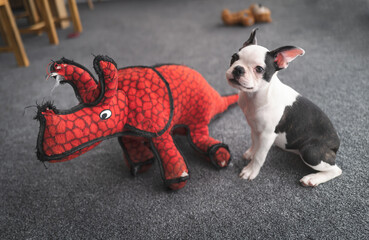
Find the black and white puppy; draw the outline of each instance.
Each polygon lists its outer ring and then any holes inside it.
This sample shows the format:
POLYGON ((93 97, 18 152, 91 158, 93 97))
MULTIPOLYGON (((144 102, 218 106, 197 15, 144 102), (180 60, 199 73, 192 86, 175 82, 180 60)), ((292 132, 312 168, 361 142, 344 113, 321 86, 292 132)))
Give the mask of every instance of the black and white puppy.
POLYGON ((230 85, 240 90, 239 95, 239 105, 246 117, 247 121, 251 128, 252 146, 243 154, 244 158, 252 161, 240 172, 240 178, 252 180, 257 176, 266 158, 268 152, 273 144, 285 150, 299 154, 306 164, 318 172, 303 177, 300 181, 304 186, 316 186, 340 175, 342 171, 335 163, 336 153, 339 147, 340 143, 337 133, 328 117, 317 106, 290 87, 282 83, 277 76, 277 72, 282 69, 287 68, 288 64, 298 56, 304 54, 304 50, 298 47, 286 46, 271 51, 257 44, 255 34, 257 29, 254 29, 249 38, 243 45, 239 52, 232 56, 230 67, 225 74, 230 85))

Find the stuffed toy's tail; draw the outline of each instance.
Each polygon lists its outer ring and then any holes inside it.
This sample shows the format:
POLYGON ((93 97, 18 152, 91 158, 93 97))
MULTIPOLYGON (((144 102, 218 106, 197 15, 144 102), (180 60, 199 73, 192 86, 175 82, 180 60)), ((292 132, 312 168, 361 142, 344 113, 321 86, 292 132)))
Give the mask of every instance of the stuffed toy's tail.
POLYGON ((232 105, 236 103, 237 103, 238 99, 238 94, 232 94, 234 95, 221 96, 221 99, 218 104, 216 114, 215 112, 214 116, 224 112, 225 111, 232 105))
POLYGON ((236 103, 237 103, 239 96, 238 94, 232 94, 234 95, 222 96, 222 100, 223 99, 225 103, 226 109, 230 106, 236 103))

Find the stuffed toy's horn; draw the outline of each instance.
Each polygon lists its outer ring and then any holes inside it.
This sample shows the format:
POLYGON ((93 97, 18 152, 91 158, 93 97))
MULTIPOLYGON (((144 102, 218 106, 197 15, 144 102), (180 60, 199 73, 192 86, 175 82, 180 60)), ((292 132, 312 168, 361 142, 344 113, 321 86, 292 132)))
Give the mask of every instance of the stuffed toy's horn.
MULTIPOLYGON (((91 73, 90 71, 83 66, 71 60, 65 58, 64 57, 50 66, 50 74, 56 74, 62 76, 63 80, 59 83, 63 84, 66 83, 70 84, 73 88, 78 99, 82 102, 87 103, 91 103, 95 101, 99 96, 101 87, 98 86, 98 82, 91 73)), ((116 65, 113 60, 106 56, 100 56, 94 59, 94 67, 95 71, 99 74, 100 70, 99 61, 103 59, 116 65)))

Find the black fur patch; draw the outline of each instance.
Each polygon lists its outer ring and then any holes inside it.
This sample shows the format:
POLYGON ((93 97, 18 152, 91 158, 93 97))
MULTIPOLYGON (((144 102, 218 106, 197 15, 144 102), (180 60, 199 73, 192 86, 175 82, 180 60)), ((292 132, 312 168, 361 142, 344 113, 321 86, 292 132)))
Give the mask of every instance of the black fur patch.
POLYGON ((235 52, 232 56, 230 63, 230 67, 235 61, 239 60, 239 55, 236 53, 235 52))
POLYGON ((263 79, 268 82, 270 82, 272 77, 275 73, 278 70, 274 61, 274 57, 272 53, 271 52, 267 52, 265 58, 265 62, 266 66, 264 70, 263 79))
POLYGON ((244 48, 250 45, 255 45, 257 42, 256 38, 255 35, 256 37, 256 32, 258 29, 259 28, 254 28, 251 33, 248 40, 247 40, 239 50, 239 51, 244 48))
POLYGON ((312 166, 316 166, 322 161, 334 165, 335 163, 335 155, 338 150, 340 143, 337 133, 328 117, 326 115, 321 109, 309 100, 299 95, 292 106, 287 106, 280 121, 275 129, 275 133, 286 133, 287 142, 286 149, 290 149, 299 150, 304 161, 312 166))

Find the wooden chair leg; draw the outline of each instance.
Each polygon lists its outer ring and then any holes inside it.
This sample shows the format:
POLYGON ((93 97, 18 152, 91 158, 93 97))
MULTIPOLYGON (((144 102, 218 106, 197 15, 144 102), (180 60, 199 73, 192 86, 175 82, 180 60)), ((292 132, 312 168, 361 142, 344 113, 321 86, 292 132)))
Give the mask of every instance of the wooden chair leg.
POLYGON ((72 20, 75 32, 82 32, 82 25, 81 23, 79 14, 77 5, 75 0, 68 0, 68 4, 72 20))
MULTIPOLYGON (((3 40, 3 41, 7 47, 8 45, 9 47, 8 38, 8 37, 5 31, 5 26, 2 26, 6 24, 5 23, 2 17, 3 14, 0 9, 0 35, 3 40)), ((1 9, 1 5, 0 7, 1 9)))
POLYGON ((88 5, 91 10, 95 9, 94 8, 94 5, 92 0, 88 0, 88 5))
POLYGON ((5 33, 7 40, 5 41, 9 44, 9 48, 5 49, 8 50, 13 51, 15 55, 15 57, 19 66, 25 66, 25 67, 29 66, 29 61, 25 51, 24 48, 14 17, 8 1, 7 2, 6 0, 4 5, 0 6, 0 19, 3 27, 6 34, 5 33))
POLYGON ((41 3, 40 6, 41 13, 46 25, 46 28, 49 39, 49 42, 52 44, 58 45, 59 43, 58 35, 57 34, 53 17, 51 13, 50 7, 48 1, 49 0, 40 0, 41 3))
POLYGON ((30 23, 33 24, 40 22, 40 17, 37 11, 36 5, 35 5, 34 1, 28 0, 23 0, 23 3, 27 13, 27 17, 28 17, 30 23))
MULTIPOLYGON (((35 2, 32 0, 23 0, 23 3, 27 14, 28 20, 31 25, 37 24, 41 22, 40 16, 37 10, 37 8, 35 2)), ((40 30, 35 33, 39 36, 41 36, 43 32, 43 31, 41 28, 40 30)), ((22 32, 20 29, 20 33, 22 34, 22 32)))
POLYGON ((50 7, 54 18, 55 24, 56 27, 59 28, 64 29, 70 26, 70 21, 68 15, 68 13, 65 2, 64 0, 49 0, 50 7))

